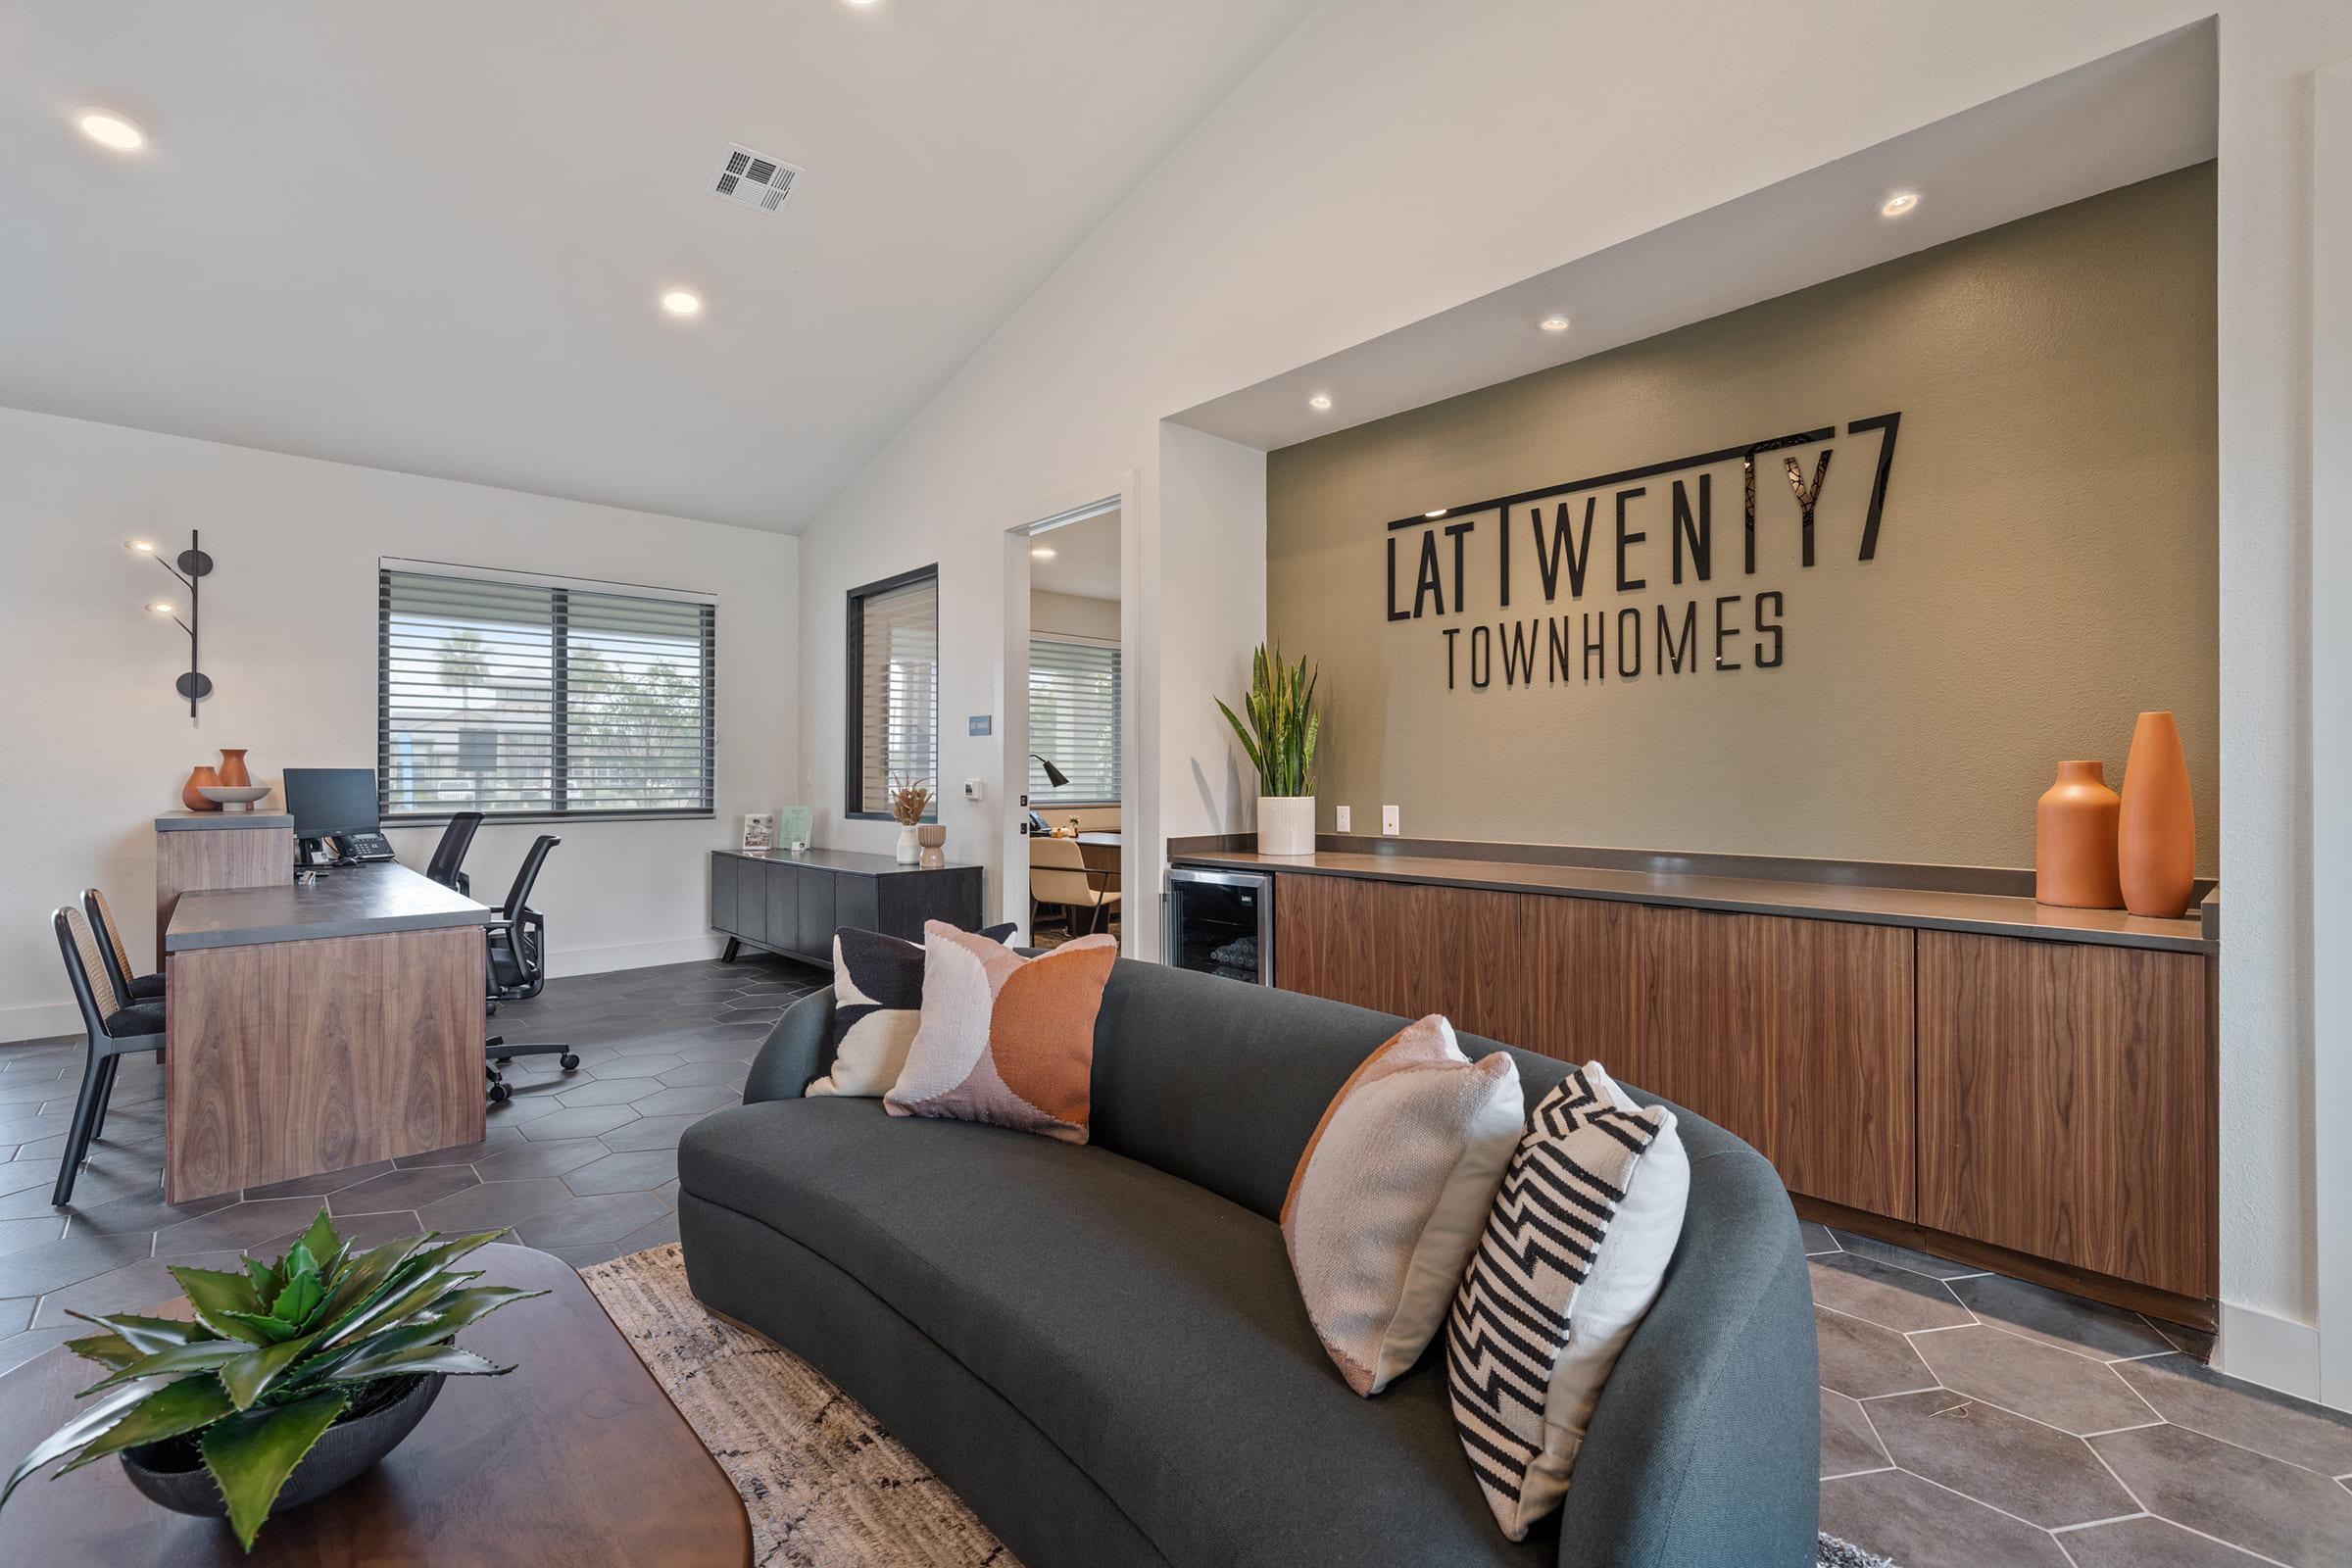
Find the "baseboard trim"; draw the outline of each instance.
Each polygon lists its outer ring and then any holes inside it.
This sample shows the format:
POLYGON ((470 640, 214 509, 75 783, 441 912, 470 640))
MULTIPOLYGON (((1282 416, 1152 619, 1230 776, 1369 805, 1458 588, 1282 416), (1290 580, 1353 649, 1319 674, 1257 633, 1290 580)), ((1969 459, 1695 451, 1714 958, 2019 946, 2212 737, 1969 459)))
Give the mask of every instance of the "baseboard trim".
POLYGON ((38 1040, 80 1032, 81 1020, 76 1006, 71 1000, 48 1004, 35 1004, 0 1008, 0 1044, 38 1040))
POLYGON ((589 949, 552 949, 549 956, 549 971, 552 977, 574 976, 710 959, 717 956, 723 943, 717 935, 589 949))
POLYGON ((2318 1328, 2257 1309, 2225 1301, 2220 1304, 2220 1330, 2212 1365, 2230 1376, 2313 1401, 2321 1400, 2321 1337, 2318 1328))

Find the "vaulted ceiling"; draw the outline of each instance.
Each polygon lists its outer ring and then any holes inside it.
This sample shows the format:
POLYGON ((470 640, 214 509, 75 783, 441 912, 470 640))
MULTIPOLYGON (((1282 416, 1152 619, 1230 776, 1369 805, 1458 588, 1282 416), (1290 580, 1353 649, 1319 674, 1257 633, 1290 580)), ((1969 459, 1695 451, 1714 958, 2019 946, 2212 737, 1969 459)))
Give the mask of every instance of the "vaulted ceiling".
POLYGON ((303 0, 130 6, 28 0, 0 11, 0 404, 275 450, 779 530, 797 531, 1309 6, 1309 0, 711 0, 672 7, 618 0, 407 0, 395 5, 321 5, 303 0), (807 169, 787 204, 773 215, 706 194, 731 142, 807 169), (75 131, 82 105, 119 109, 150 137, 135 154, 109 153, 75 131), (656 303, 673 286, 703 297, 699 318, 675 319, 656 303))

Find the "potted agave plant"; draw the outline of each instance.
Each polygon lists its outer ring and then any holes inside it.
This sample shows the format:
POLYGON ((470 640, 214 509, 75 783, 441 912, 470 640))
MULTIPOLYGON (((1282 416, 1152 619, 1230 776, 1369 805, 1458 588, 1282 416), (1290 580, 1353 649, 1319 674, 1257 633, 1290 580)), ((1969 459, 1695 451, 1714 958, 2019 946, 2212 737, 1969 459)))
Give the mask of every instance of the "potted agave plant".
POLYGON ((1262 643, 1253 655, 1250 690, 1245 704, 1249 724, 1220 699, 1218 703, 1258 775, 1257 832, 1259 853, 1273 855, 1308 855, 1314 852, 1315 826, 1313 764, 1321 718, 1313 704, 1320 672, 1309 670, 1303 658, 1295 666, 1285 665, 1278 647, 1270 654, 1262 643))
POLYGON ((503 1231, 443 1238, 438 1232, 354 1252, 322 1210, 300 1239, 273 1262, 245 1257, 243 1273, 172 1267, 194 1311, 193 1322, 132 1314, 74 1314, 100 1330, 66 1347, 106 1372, 79 1396, 93 1402, 25 1457, 0 1489, 0 1506, 28 1476, 61 1459, 58 1476, 115 1454, 137 1490, 169 1509, 225 1518, 248 1552, 269 1515, 308 1502, 357 1478, 396 1446, 417 1425, 448 1376, 511 1371, 454 1345, 456 1333, 499 1306, 546 1292, 473 1285, 481 1274, 451 1266, 503 1231))

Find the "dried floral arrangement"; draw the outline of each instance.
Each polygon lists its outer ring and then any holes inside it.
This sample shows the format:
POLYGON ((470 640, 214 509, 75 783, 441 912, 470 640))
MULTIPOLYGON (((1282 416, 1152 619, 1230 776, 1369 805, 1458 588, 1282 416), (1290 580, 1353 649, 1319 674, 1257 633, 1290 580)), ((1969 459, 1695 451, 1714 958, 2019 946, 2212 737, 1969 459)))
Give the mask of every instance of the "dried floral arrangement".
POLYGON ((932 796, 929 786, 923 783, 909 782, 891 786, 890 797, 892 816, 902 825, 912 826, 920 823, 931 807, 932 796))

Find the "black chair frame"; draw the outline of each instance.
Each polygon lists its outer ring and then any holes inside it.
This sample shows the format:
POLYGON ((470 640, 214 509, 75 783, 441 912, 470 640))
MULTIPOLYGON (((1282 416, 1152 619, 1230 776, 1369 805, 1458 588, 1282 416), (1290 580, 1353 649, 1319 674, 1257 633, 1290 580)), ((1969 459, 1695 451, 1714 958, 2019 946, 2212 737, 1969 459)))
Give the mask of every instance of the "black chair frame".
POLYGON ((446 886, 463 895, 470 896, 470 880, 462 868, 475 834, 484 818, 479 811, 453 812, 423 873, 431 880, 446 886))
MULTIPOLYGON (((53 1193, 53 1206, 68 1206, 79 1168, 88 1157, 90 1146, 100 1136, 121 1056, 140 1053, 163 1054, 164 1042, 161 1032, 117 1036, 108 1034, 105 1014, 88 972, 74 929, 78 911, 63 906, 54 911, 53 922, 75 1001, 85 1022, 87 1056, 53 1193)), ((104 955, 109 943, 101 932, 92 932, 92 945, 104 955)), ((101 975, 111 995, 113 982, 101 975)), ((127 1005, 126 1000, 117 997, 120 1005, 127 1005)))
MULTIPOLYGON (((544 918, 526 903, 549 852, 563 841, 557 835, 540 835, 526 854, 504 905, 485 928, 487 996, 486 1014, 494 1015, 500 1003, 529 1001, 543 993, 546 978, 544 918)), ((568 1045, 546 1043, 510 1043, 501 1035, 490 1035, 485 1042, 486 1101, 493 1105, 512 1098, 512 1087, 506 1083, 500 1067, 517 1055, 555 1054, 565 1073, 577 1069, 580 1060, 568 1045)))

